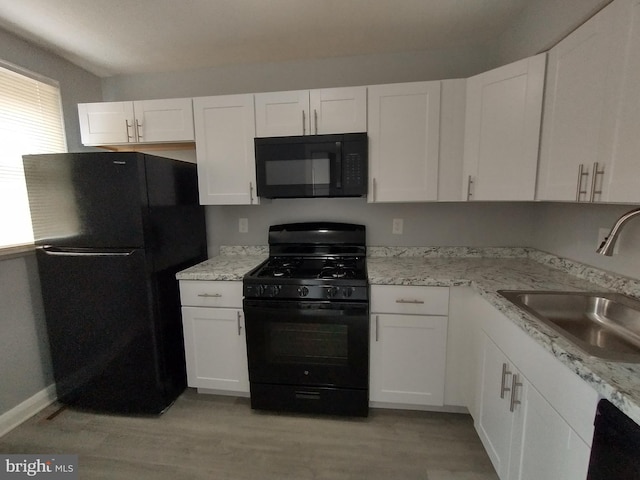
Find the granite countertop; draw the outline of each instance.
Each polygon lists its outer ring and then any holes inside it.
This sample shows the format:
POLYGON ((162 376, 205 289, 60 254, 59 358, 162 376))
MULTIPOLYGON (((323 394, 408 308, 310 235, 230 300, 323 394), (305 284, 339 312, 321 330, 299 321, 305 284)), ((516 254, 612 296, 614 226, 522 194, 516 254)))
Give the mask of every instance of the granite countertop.
MULTIPOLYGON (((496 292, 503 289, 615 291, 640 298, 640 281, 615 275, 584 265, 531 249, 517 248, 497 248, 475 249, 468 248, 370 247, 367 262, 369 284, 389 285, 470 286, 507 317, 526 332, 561 362, 578 375, 603 397, 608 399, 640 425, 640 364, 608 362, 588 356, 534 317, 516 307, 496 292)), ((221 255, 176 274, 179 280, 242 280, 243 275, 263 261, 268 255, 267 247, 221 247, 221 255)))

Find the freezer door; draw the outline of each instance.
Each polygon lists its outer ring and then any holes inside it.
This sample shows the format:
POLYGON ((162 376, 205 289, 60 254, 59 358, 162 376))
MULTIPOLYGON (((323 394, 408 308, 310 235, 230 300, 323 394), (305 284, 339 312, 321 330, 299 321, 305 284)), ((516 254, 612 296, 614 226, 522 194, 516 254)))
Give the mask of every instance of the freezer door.
POLYGON ((143 154, 133 153, 98 152, 93 153, 26 155, 23 160, 36 245, 54 245, 70 247, 99 248, 140 247, 144 245, 146 224, 147 196, 143 154))
POLYGON ((164 360, 158 344, 160 333, 153 310, 154 286, 147 275, 145 250, 95 251, 38 248, 36 252, 40 274, 46 320, 58 397, 63 403, 102 411, 138 413, 160 413, 171 401, 166 397, 164 360))

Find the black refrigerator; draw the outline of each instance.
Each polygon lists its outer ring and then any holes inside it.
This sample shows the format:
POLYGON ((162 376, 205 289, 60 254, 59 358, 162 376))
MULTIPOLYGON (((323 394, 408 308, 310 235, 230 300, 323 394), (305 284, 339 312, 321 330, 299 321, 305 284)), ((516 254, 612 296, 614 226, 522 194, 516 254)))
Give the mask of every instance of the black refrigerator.
POLYGON ((64 404, 97 411, 127 414, 158 414, 164 411, 187 386, 177 272, 206 259, 206 233, 203 207, 199 205, 195 164, 138 153, 99 152, 23 156, 23 162, 31 212, 42 295, 58 399, 64 404))

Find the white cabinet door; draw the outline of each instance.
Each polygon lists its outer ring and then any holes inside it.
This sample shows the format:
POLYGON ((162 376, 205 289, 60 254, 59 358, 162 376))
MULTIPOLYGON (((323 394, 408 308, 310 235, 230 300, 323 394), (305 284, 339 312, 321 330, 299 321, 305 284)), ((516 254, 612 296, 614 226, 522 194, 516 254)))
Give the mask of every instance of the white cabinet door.
POLYGON ((591 188, 594 164, 610 153, 610 146, 603 136, 612 99, 612 64, 616 16, 620 3, 613 2, 566 38, 549 52, 537 192, 537 200, 580 201, 591 201, 591 188))
POLYGON ((182 307, 188 385, 193 387, 241 393, 249 393, 248 368, 243 314, 241 310, 220 308, 182 307))
POLYGON ((614 50, 615 59, 620 78, 618 101, 614 121, 606 123, 613 126, 613 152, 610 159, 602 158, 600 169, 604 171, 604 181, 602 187, 602 201, 626 203, 640 203, 640 134, 640 65, 640 0, 624 0, 623 14, 618 16, 619 20, 617 31, 622 32, 614 50))
POLYGON ((369 86, 368 91, 368 115, 370 182, 368 201, 373 202, 412 202, 437 200, 439 148, 440 81, 369 86))
POLYGON ((310 133, 309 100, 309 90, 296 91, 260 93, 255 94, 255 137, 263 137, 306 135, 310 133))
POLYGON ((135 127, 137 138, 137 142, 142 143, 181 142, 194 141, 194 128, 192 102, 191 97, 181 99, 167 99, 136 101, 133 102, 136 120, 135 127))
POLYGON ((348 87, 311 90, 261 93, 255 94, 256 125, 256 137, 308 135, 367 132, 367 120, 366 87, 348 87))
POLYGON ((586 478, 590 454, 590 449, 570 427, 552 406, 542 397, 538 391, 522 377, 515 393, 520 404, 514 405, 514 425, 511 446, 511 455, 508 480, 536 480, 543 479, 583 480, 586 478))
POLYGON ((541 54, 475 76, 467 79, 465 142, 464 148, 463 191, 467 200, 534 200, 543 94, 546 54, 541 54))
POLYGON ((255 161, 254 138, 255 132, 253 94, 193 98, 194 109, 199 190, 200 204, 254 204, 258 202, 255 193, 255 161))
POLYGON ((311 134, 351 133, 367 132, 367 92, 366 87, 351 87, 349 88, 337 88, 310 90, 310 96, 311 134))
POLYGON ((374 402, 382 402, 429 406, 443 406, 446 353, 447 316, 435 316, 376 314, 372 315, 370 363, 370 399, 374 402))
POLYGON ((127 102, 107 102, 79 104, 78 109, 82 143, 86 145, 111 145, 133 143, 194 142, 194 129, 192 103, 190 98, 183 99, 168 99, 127 102))
POLYGON ((81 134, 81 140, 84 145, 98 145, 119 144, 131 142, 135 142, 135 118, 132 102, 101 102, 99 103, 86 103, 78 104, 78 110, 81 134))
POLYGON ((475 426, 481 440, 496 471, 501 479, 507 478, 514 416, 510 412, 511 386, 513 375, 517 373, 509 360, 490 338, 483 333, 484 343, 482 349, 482 370, 477 399, 479 403, 475 420, 475 426))

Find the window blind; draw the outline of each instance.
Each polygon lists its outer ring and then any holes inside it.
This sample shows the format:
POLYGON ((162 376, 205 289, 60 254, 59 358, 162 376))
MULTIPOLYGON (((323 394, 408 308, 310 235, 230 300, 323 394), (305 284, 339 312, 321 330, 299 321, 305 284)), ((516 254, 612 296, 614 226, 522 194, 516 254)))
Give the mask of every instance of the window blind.
POLYGON ((0 65, 0 218, 2 222, 0 229, 0 248, 9 246, 33 243, 33 237, 27 193, 22 162, 22 154, 58 153, 67 151, 59 87, 55 82, 42 79, 36 76, 0 65))

